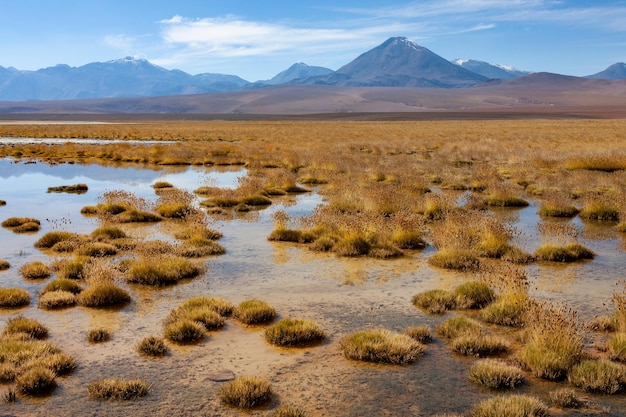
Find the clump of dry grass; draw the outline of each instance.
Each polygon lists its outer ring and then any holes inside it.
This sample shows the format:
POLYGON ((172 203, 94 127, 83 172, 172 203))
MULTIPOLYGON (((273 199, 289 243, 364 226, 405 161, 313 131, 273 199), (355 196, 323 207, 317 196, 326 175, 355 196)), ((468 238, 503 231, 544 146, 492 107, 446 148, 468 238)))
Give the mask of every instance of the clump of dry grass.
POLYGON ((318 343, 327 338, 325 333, 314 321, 303 319, 287 318, 279 321, 266 329, 264 335, 266 340, 270 343, 275 345, 284 347, 307 346, 318 343))
POLYGON ((0 288, 0 308, 16 308, 25 306, 30 303, 30 294, 27 290, 20 288, 0 288))
POLYGON ((143 257, 132 259, 129 263, 129 268, 125 275, 128 282, 140 284, 158 286, 171 285, 188 278, 193 278, 204 272, 202 267, 184 258, 167 256, 161 257, 143 257))
POLYGON ((621 209, 620 203, 615 198, 604 195, 602 196, 595 196, 587 198, 582 208, 579 213, 579 215, 582 219, 601 221, 618 221, 621 209))
POLYGON ((51 273, 51 270, 49 266, 40 261, 35 261, 24 265, 20 268, 20 272, 24 278, 31 279, 44 279, 50 277, 51 273))
POLYGON ((347 336, 340 341, 340 347, 345 357, 349 359, 361 361, 382 363, 402 365, 411 363, 418 359, 424 352, 424 347, 409 336, 384 329, 373 329, 360 331, 347 336))
POLYGON ((9 262, 3 259, 0 259, 0 271, 4 271, 10 268, 10 266, 11 266, 9 262))
POLYGON ((26 335, 28 338, 35 339, 43 339, 47 338, 49 332, 48 328, 34 319, 30 319, 20 315, 9 319, 3 331, 2 335, 5 336, 20 334, 26 335))
POLYGON ((91 285, 80 293, 77 297, 79 304, 88 307, 100 308, 109 307, 122 306, 127 304, 131 301, 131 297, 127 291, 111 282, 100 282, 91 285))
POLYGON ((102 242, 88 242, 78 247, 77 251, 77 255, 81 256, 96 257, 102 257, 113 256, 117 254, 118 250, 114 245, 108 243, 102 242))
POLYGON ((429 344, 432 340, 432 333, 430 327, 426 325, 420 326, 412 326, 405 329, 404 333, 408 336, 420 343, 425 344, 429 344))
POLYGON ((287 405, 282 405, 277 408, 271 415, 271 417, 307 417, 307 413, 305 409, 298 407, 287 405))
POLYGON ((229 317, 233 312, 234 308, 233 304, 229 301, 223 298, 219 297, 198 296, 189 299, 182 303, 179 307, 179 309, 184 310, 206 307, 216 312, 223 317, 229 317))
POLYGON ((111 339, 112 335, 110 331, 104 328, 94 328, 88 330, 87 335, 87 340, 91 343, 101 343, 109 341, 111 339))
POLYGON ((538 226, 539 231, 546 242, 535 251, 535 255, 538 260, 561 262, 572 262, 584 259, 592 259, 595 255, 593 252, 577 242, 577 238, 580 232, 575 225, 571 224, 549 223, 542 222, 538 226))
POLYGON ((61 193, 63 192, 67 193, 82 194, 88 192, 88 186, 83 183, 79 183, 79 184, 48 187, 47 191, 48 193, 53 192, 61 193))
POLYGON ((91 382, 87 387, 88 394, 91 398, 99 400, 133 400, 147 395, 150 389, 150 385, 145 379, 132 379, 108 378, 91 382))
POLYGON ((471 410, 469 416, 472 417, 500 417, 504 416, 511 417, 546 417, 549 415, 547 406, 537 398, 526 395, 513 395, 509 396, 499 396, 482 401, 471 410))
POLYGON ((199 322, 183 318, 166 324, 164 331, 164 336, 168 339, 174 342, 183 344, 194 343, 198 342, 204 338, 205 334, 205 327, 199 322))
POLYGON ((48 291, 44 293, 40 296, 38 304, 39 308, 46 309, 58 309, 62 308, 71 307, 77 304, 77 298, 75 294, 69 291, 61 290, 55 290, 53 291, 48 291))
POLYGON ((583 403, 578 397, 573 389, 566 388, 562 388, 550 392, 550 398, 552 403, 556 406, 563 408, 579 408, 583 403))
POLYGON ((92 260, 88 257, 76 257, 72 259, 65 258, 54 262, 53 261, 52 268, 56 273, 59 279, 64 279, 79 280, 83 278, 85 266, 89 264, 92 260))
POLYGON ((47 249, 51 248, 55 245, 60 242, 67 241, 72 241, 78 239, 78 235, 74 233, 65 231, 50 231, 37 240, 34 245, 37 248, 42 248, 47 249))
POLYGON ((127 237, 126 233, 121 229, 117 227, 111 226, 103 226, 94 230, 91 234, 92 237, 99 241, 102 240, 106 241, 123 238, 127 237))
POLYGON ((437 334, 446 339, 453 339, 462 336, 467 335, 480 334, 482 327, 480 323, 464 316, 456 316, 446 320, 436 327, 437 334))
POLYGON ((207 331, 221 329, 225 324, 225 319, 214 309, 207 305, 200 304, 193 306, 183 305, 171 311, 165 322, 167 326, 181 320, 189 320, 201 324, 207 331))
POLYGON ((449 291, 438 289, 433 289, 415 295, 412 299, 413 305, 431 314, 443 314, 450 310, 456 308, 456 298, 455 294, 449 291))
POLYGON ((462 355, 469 356, 483 357, 486 356, 497 355, 508 352, 510 348, 510 344, 505 340, 500 337, 494 336, 484 335, 480 334, 466 334, 458 336, 452 340, 451 345, 453 351, 462 355))
POLYGON ((245 324, 251 325, 252 324, 261 324, 273 321, 276 315, 274 307, 261 300, 252 299, 241 302, 233 311, 233 317, 245 324))
POLYGON ((151 186, 156 190, 160 190, 164 189, 173 188, 173 185, 170 183, 166 181, 157 181, 151 186))
POLYGON ((535 303, 526 312, 529 319, 525 320, 527 327, 527 341, 519 354, 519 358, 532 372, 535 376, 550 380, 559 380, 564 378, 572 367, 581 361, 583 356, 584 346, 581 328, 578 322, 575 312, 563 306, 554 306, 543 303, 535 303))
POLYGON ((49 292, 56 291, 64 291, 69 292, 73 294, 78 294, 82 291, 82 287, 74 280, 69 279, 65 278, 58 278, 48 283, 42 290, 41 293, 42 295, 49 292))
POLYGON ((498 360, 490 359, 485 359, 476 362, 470 369, 469 374, 469 381, 479 384, 491 389, 510 388, 514 388, 521 384, 524 380, 523 374, 521 369, 517 367, 498 360))
POLYGON ((443 249, 430 257, 428 261, 432 265, 441 268, 468 271, 474 271, 480 269, 481 263, 475 251, 460 249, 443 249))
POLYGON ((565 168, 569 170, 586 170, 608 172, 620 171, 626 169, 626 158, 622 155, 586 155, 578 157, 570 157, 565 162, 565 168))
POLYGON ((573 205, 570 198, 561 193, 554 193, 545 196, 546 198, 541 205, 538 212, 540 216, 551 217, 561 217, 568 218, 576 216, 580 210, 573 205))
POLYGON ((220 399, 224 404, 240 408, 249 409, 261 406, 270 401, 273 395, 270 383, 261 378, 249 376, 244 376, 229 382, 220 390, 220 399))
POLYGON ((611 359, 617 361, 626 362, 626 333, 622 332, 618 332, 609 339, 607 343, 607 348, 611 359))
POLYGON ((151 336, 145 338, 138 344, 136 348, 138 352, 142 355, 152 357, 161 357, 166 355, 169 351, 168 347, 161 338, 151 336))
POLYGON ((15 383, 17 391, 25 395, 39 396, 49 394, 57 385, 55 373, 51 370, 44 367, 36 367, 31 368, 23 373, 15 379, 15 383))
POLYGON ((626 366, 603 359, 597 360, 587 360, 583 361, 571 368, 568 374, 568 379, 571 384, 586 391, 607 394, 615 394, 626 388, 626 366))
POLYGON ((5 220, 1 223, 2 227, 8 228, 15 233, 23 233, 36 232, 40 230, 40 221, 34 218, 20 217, 12 217, 5 220))
POLYGON ((456 303, 457 307, 471 309, 481 309, 492 303, 495 299, 495 293, 489 285, 483 282, 477 281, 470 281, 455 288, 454 293, 456 297, 456 303))

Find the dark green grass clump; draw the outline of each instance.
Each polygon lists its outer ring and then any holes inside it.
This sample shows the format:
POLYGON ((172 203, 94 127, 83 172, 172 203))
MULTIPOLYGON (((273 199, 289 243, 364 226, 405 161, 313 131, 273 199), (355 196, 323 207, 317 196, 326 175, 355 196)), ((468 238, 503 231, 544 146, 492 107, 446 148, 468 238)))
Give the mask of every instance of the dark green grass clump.
POLYGON ((258 377, 240 377, 226 384, 220 391, 220 399, 224 404, 240 408, 249 409, 261 406, 270 401, 273 395, 270 383, 258 377))
POLYGON ((424 347, 409 336, 383 329, 368 330, 360 331, 348 336, 341 340, 340 345, 343 354, 348 359, 371 362, 402 365, 411 363, 418 359, 424 352, 424 347))
POLYGON ((258 324, 267 323, 273 321, 276 315, 275 308, 263 301, 254 299, 244 301, 241 303, 234 309, 233 316, 238 320, 245 324, 258 324))
POLYGON ((150 386, 147 381, 140 379, 107 378, 90 383, 87 388, 89 396, 94 399, 103 400, 133 400, 146 395, 149 393, 150 386))
POLYGON ((21 288, 0 288, 0 308, 16 308, 25 306, 30 303, 30 296, 29 292, 21 288))
POLYGON ((287 347, 302 346, 306 346, 318 343, 325 339, 326 335, 320 327, 314 322, 310 320, 302 319, 287 318, 279 321, 265 330, 265 339, 270 343, 279 346, 287 347))

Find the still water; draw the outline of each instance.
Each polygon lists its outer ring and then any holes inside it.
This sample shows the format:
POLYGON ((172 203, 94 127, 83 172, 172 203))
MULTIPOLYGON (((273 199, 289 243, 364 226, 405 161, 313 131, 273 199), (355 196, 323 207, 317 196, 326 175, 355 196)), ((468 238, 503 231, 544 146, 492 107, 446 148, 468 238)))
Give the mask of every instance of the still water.
MULTIPOLYGON (((0 159, 0 197, 8 203, 0 209, 0 221, 13 216, 39 218, 43 229, 35 234, 19 235, 0 228, 0 259, 7 259, 13 267, 0 273, 0 286, 27 288, 34 302, 24 309, 0 311, 0 326, 17 314, 38 319, 51 329, 51 341, 76 358, 80 366, 70 377, 63 377, 52 396, 36 400, 22 399, 2 412, 18 416, 42 415, 173 416, 269 415, 269 409, 245 413, 221 406, 218 396, 221 383, 211 381, 210 374, 227 370, 238 376, 255 375, 269 379, 278 398, 268 407, 289 403, 306 409, 311 416, 425 416, 447 412, 467 413, 474 404, 495 394, 467 382, 467 372, 474 359, 455 356, 439 338, 429 345, 425 356, 409 367, 352 364, 339 354, 339 340, 348 333, 365 328, 380 327, 401 331, 408 326, 426 324, 433 327, 454 314, 437 317, 427 315, 411 306, 412 295, 432 288, 452 288, 468 279, 467 274, 431 268, 427 262, 435 249, 411 252, 397 260, 347 259, 313 252, 293 244, 268 242, 267 237, 273 228, 272 213, 281 209, 295 217, 309 214, 324 200, 315 192, 278 198, 268 208, 229 220, 215 220, 211 226, 225 234, 220 241, 228 253, 206 260, 207 273, 192 281, 160 289, 129 286, 133 302, 122 310, 93 310, 79 307, 51 312, 38 309, 36 299, 45 282, 26 282, 19 274, 19 266, 34 260, 54 261, 33 247, 33 243, 48 230, 68 230, 86 234, 99 226, 97 220, 80 215, 81 207, 96 204, 104 191, 127 190, 142 198, 157 199, 151 185, 160 180, 191 191, 203 185, 235 188, 245 169, 221 170, 202 167, 174 167, 151 169, 141 166, 108 166, 69 164, 20 163, 0 159), (264 342, 262 329, 245 327, 231 320, 223 330, 212 333, 201 345, 172 347, 171 355, 159 360, 142 359, 135 351, 135 345, 144 337, 162 334, 162 322, 170 311, 185 299, 197 295, 222 296, 235 304, 254 297, 271 303, 280 316, 314 319, 330 336, 321 346, 298 350, 277 349, 264 342), (131 402, 101 402, 88 399, 85 385, 98 378, 113 377, 145 378, 153 384, 150 396, 131 402), (97 326, 109 329, 114 335, 110 342, 93 346, 86 341, 86 330, 97 326), (47 187, 85 183, 90 188, 86 194, 47 193, 47 187)), ((583 320, 612 312, 611 296, 626 269, 623 237, 611 231, 613 226, 576 221, 582 232, 581 242, 599 254, 593 261, 571 265, 532 264, 527 267, 533 297, 566 303, 577 310, 583 320)), ((517 244, 530 253, 539 245, 537 206, 517 210, 502 210, 495 212, 522 230, 517 244)), ((626 401, 623 396, 606 397, 583 395, 591 400, 596 410, 608 409, 608 415, 622 416, 626 401)), ((515 392, 535 394, 548 403, 548 391, 565 386, 528 377, 530 382, 515 392)), ((158 233, 158 227, 149 226, 146 233, 158 233)))

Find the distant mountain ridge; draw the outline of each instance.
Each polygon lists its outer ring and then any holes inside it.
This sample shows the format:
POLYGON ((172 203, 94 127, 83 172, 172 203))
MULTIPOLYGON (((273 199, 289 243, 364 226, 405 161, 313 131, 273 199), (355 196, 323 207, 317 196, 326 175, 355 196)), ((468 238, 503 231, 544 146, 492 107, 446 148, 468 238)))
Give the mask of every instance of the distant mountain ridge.
POLYGON ((191 75, 179 70, 169 70, 153 64, 146 60, 127 57, 122 59, 104 62, 91 63, 78 67, 71 67, 67 65, 59 65, 34 71, 21 71, 0 67, 0 100, 14 101, 21 100, 54 100, 117 97, 160 96, 231 91, 240 89, 249 82, 235 75, 213 74, 191 75))
POLYGON ((493 79, 507 80, 531 74, 527 71, 521 71, 509 66, 487 63, 487 62, 470 59, 456 59, 451 62, 468 70, 488 78, 493 79))
POLYGON ((619 62, 610 66, 605 70, 595 74, 587 76, 587 78, 602 79, 616 80, 621 79, 626 79, 626 63, 619 62))
MULTIPOLYGON (((153 64, 146 60, 130 57, 104 62, 96 62, 77 67, 59 65, 34 71, 21 71, 11 67, 7 68, 0 66, 0 101, 25 101, 144 97, 233 92, 283 85, 318 85, 338 87, 386 87, 457 88, 472 87, 498 80, 509 80, 525 76, 531 73, 504 66, 470 59, 449 61, 426 48, 403 37, 392 37, 376 47, 362 54, 336 71, 326 68, 297 63, 268 80, 263 80, 252 83, 235 75, 206 73, 194 75, 178 70, 169 70, 153 64)), ((617 63, 603 71, 587 78, 621 79, 626 78, 626 64, 617 63)))

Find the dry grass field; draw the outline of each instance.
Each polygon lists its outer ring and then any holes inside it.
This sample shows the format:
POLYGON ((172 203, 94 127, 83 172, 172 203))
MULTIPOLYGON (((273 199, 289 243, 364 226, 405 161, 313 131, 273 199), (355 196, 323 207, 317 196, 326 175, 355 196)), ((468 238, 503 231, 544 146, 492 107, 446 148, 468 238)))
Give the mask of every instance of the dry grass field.
MULTIPOLYGON (((308 350, 325 352, 321 361, 341 362, 338 375, 359 366, 390 381, 402 366, 423 366, 443 354, 453 355, 456 370, 468 368, 481 356, 498 357, 501 361, 482 361, 465 380, 466 384, 520 390, 525 394, 498 399, 501 392, 481 391, 480 398, 494 397, 478 405, 470 415, 497 415, 501 401, 510 409, 534 403, 545 414, 549 393, 565 386, 579 389, 572 394, 581 397, 599 393, 620 395, 626 387, 623 338, 626 327, 626 289, 616 286, 614 297, 604 301, 614 307, 614 314, 602 321, 611 332, 598 335, 567 304, 533 298, 525 268, 536 263, 594 262, 595 252, 585 247, 580 231, 567 221, 574 216, 603 225, 617 235, 626 231, 626 120, 533 119, 525 120, 353 121, 342 120, 158 121, 126 121, 97 124, 0 124, 0 137, 25 137, 42 139, 41 143, 0 145, 0 158, 49 163, 168 166, 239 166, 248 170, 235 189, 199 188, 192 194, 162 184, 154 189, 159 198, 154 205, 123 191, 105 194, 98 205, 85 207, 83 214, 93 216, 101 227, 90 235, 64 234, 47 248, 56 260, 50 271, 59 279, 71 260, 84 262, 85 271, 75 277, 80 284, 70 296, 80 308, 104 306, 112 290, 123 293, 123 301, 107 305, 128 305, 128 296, 123 288, 158 287, 162 294, 184 281, 209 273, 203 263, 207 256, 229 256, 229 248, 213 242, 223 236, 204 222, 204 216, 228 222, 233 214, 271 205, 281 196, 317 192, 325 201, 308 216, 294 217, 279 209, 273 215, 273 231, 263 238, 274 244, 333 258, 392 263, 430 247, 434 254, 428 258, 428 267, 457 273, 464 285, 420 293, 408 289, 406 308, 440 324, 433 345, 425 345, 374 320, 374 312, 367 318, 368 328, 353 332, 341 327, 343 319, 321 315, 324 330, 308 350), (533 254, 518 246, 520 231, 494 212, 532 204, 538 208, 541 223, 532 227, 541 245, 533 254), (136 242, 125 231, 141 227, 151 213, 151 223, 177 224, 173 238, 182 241, 179 247, 160 240, 136 242), (116 143, 82 144, 71 139, 121 139, 116 143), (124 143, 127 139, 164 141, 148 145, 124 143), (69 139, 64 145, 46 145, 45 138, 69 139), (346 353, 347 340, 358 354, 346 353), (145 214, 129 221, 131 211, 145 214)), ((161 326, 151 326, 150 347, 127 342, 122 349, 151 352, 143 356, 170 357, 233 330, 231 313, 248 332, 259 331, 276 317, 311 315, 295 306, 288 312, 275 307, 270 294, 260 294, 271 309, 271 319, 246 322, 241 309, 220 298, 208 298, 192 312, 171 294, 165 297, 179 305, 161 326), (229 311, 220 310, 217 300, 228 305, 229 311)), ((342 415, 338 404, 311 404, 315 397, 328 398, 323 379, 333 380, 332 369, 315 386, 299 380, 296 370, 273 375, 272 385, 235 387, 233 382, 212 400, 210 412, 220 415, 243 415, 239 408, 261 408, 252 415, 272 415, 288 408, 288 399, 300 399, 293 415, 342 415), (289 387, 300 393, 290 398, 289 387)), ((1 346, 17 343, 16 336, 0 336, 0 376, 6 375, 4 400, 17 410, 30 399, 10 384, 31 369, 6 366, 1 346)), ((129 394, 106 393, 94 382, 88 390, 91 398, 149 398, 163 395, 158 380, 143 382, 129 394)), ((266 362, 252 378, 267 378, 273 365, 266 362)), ((550 410, 565 415, 570 411, 555 399, 550 410)), ((586 403, 590 413, 602 411, 596 405, 575 399, 574 404, 586 403)), ((470 407, 451 410, 442 405, 440 412, 470 412, 470 407)), ((10 310, 0 310, 1 322, 13 316, 10 310)), ((352 302, 358 303, 359 292, 354 290, 352 302)), ((613 404, 626 406, 620 396, 613 404)), ((49 288, 50 294, 65 288, 49 288)))

